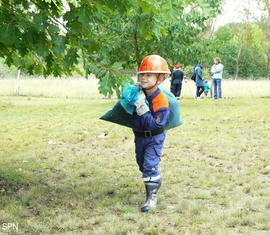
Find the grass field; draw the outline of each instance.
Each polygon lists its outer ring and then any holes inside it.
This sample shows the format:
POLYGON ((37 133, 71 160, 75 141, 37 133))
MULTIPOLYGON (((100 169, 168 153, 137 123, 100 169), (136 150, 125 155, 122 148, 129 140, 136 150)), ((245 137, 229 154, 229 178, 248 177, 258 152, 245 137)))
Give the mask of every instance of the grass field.
MULTIPOLYGON (((138 168, 135 162, 133 134, 130 129, 102 121, 98 119, 103 113, 112 107, 116 100, 103 99, 97 94, 95 81, 89 86, 66 80, 62 82, 58 80, 36 81, 26 80, 27 86, 21 90, 26 97, 7 96, 10 80, 0 80, 0 124, 0 234, 136 234, 233 235, 237 234, 254 235, 270 235, 270 114, 269 82, 259 81, 251 84, 247 82, 236 84, 232 87, 246 87, 245 91, 240 89, 237 94, 227 95, 236 98, 219 100, 204 99, 199 101, 187 98, 181 100, 182 117, 184 125, 168 132, 161 163, 161 173, 164 181, 159 194, 159 207, 154 211, 143 215, 139 210, 145 199, 144 188, 138 168), (8 223, 18 223, 18 230, 11 228, 7 231, 4 226, 8 223), (250 88, 255 95, 250 98, 250 88), (58 94, 59 98, 47 98, 58 94), (41 94, 46 97, 32 97, 41 94), (70 95, 69 91, 75 92, 70 95)), ((230 94, 226 88, 232 86, 224 83, 224 93, 230 94)), ((193 96, 186 89, 184 97, 193 96)))

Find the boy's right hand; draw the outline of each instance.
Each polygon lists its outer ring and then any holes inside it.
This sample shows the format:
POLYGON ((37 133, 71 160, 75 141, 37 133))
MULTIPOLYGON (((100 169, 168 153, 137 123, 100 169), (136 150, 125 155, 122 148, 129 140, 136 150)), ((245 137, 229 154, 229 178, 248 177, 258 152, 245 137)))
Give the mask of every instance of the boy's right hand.
POLYGON ((141 116, 147 112, 150 111, 150 110, 147 104, 146 103, 146 97, 143 91, 141 90, 137 101, 133 104, 136 106, 136 111, 139 117, 140 116, 141 116))

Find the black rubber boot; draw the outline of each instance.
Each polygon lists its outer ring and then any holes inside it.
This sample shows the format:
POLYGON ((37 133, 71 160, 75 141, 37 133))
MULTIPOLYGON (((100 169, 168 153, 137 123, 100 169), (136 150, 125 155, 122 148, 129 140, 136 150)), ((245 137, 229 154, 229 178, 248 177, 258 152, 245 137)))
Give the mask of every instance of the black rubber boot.
POLYGON ((157 204, 157 193, 161 185, 161 183, 150 182, 146 182, 145 184, 146 192, 146 202, 142 208, 141 207, 141 212, 146 212, 155 208, 157 204))

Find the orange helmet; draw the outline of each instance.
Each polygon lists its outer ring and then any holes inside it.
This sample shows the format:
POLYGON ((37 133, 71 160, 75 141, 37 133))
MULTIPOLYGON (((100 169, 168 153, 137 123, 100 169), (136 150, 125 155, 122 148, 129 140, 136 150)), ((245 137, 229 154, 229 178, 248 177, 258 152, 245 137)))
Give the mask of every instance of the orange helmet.
POLYGON ((138 74, 143 73, 158 73, 169 74, 171 73, 168 67, 168 65, 165 59, 158 55, 149 55, 143 59, 140 66, 138 70, 138 74))

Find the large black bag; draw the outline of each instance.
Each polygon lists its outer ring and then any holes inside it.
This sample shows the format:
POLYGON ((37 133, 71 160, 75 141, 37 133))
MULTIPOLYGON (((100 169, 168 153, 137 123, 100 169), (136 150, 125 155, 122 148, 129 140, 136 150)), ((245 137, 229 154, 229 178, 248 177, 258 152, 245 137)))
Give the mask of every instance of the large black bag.
POLYGON ((112 122, 117 124, 132 128, 134 127, 132 121, 132 115, 127 112, 122 106, 120 101, 118 101, 114 107, 103 115, 103 116, 100 117, 101 120, 112 122))
POLYGON ((191 77, 191 81, 192 79, 195 83, 196 79, 196 73, 193 73, 191 77))
MULTIPOLYGON (((135 128, 133 123, 132 120, 132 114, 129 114, 125 108, 124 109, 123 105, 126 106, 125 102, 121 104, 121 100, 116 103, 116 104, 113 108, 100 117, 101 120, 112 122, 121 125, 131 128, 135 128)), ((172 93, 161 87, 160 86, 161 92, 162 90, 167 97, 169 102, 170 114, 168 123, 164 126, 165 130, 168 130, 176 127, 182 124, 182 122, 180 116, 180 106, 174 95, 172 93)), ((133 92, 137 92, 134 89, 133 92)))

